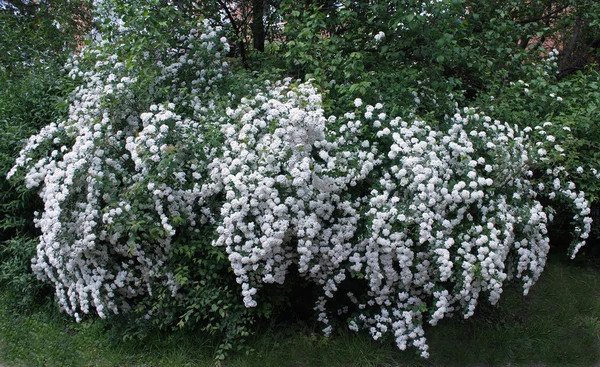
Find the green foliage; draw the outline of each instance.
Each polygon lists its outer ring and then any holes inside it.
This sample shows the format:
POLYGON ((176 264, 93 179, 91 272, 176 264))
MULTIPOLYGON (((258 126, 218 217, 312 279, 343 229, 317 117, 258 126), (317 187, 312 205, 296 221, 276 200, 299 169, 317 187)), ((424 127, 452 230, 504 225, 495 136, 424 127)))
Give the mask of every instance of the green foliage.
POLYGON ((27 309, 47 295, 49 290, 47 286, 39 282, 31 270, 31 260, 35 254, 37 242, 35 238, 37 233, 33 225, 33 213, 42 209, 43 205, 36 192, 7 181, 6 175, 12 166, 24 141, 43 126, 65 115, 67 106, 65 101, 72 88, 72 84, 68 81, 57 60, 47 60, 47 62, 24 68, 19 76, 4 74, 0 75, 0 140, 0 284, 5 292, 14 298, 15 306, 21 309, 27 309))
MULTIPOLYGON (((245 308, 235 280, 229 266, 226 253, 221 249, 211 246, 211 232, 207 231, 191 238, 179 238, 173 248, 170 260, 175 278, 180 286, 180 291, 176 295, 168 287, 158 288, 157 294, 145 316, 161 329, 179 328, 208 334, 221 340, 215 352, 216 359, 222 359, 232 351, 248 351, 246 342, 256 315, 259 311, 245 308)), ((260 307, 265 308, 269 301, 260 307)))
POLYGON ((59 65, 65 62, 71 51, 82 44, 86 33, 90 31, 91 21, 91 1, 85 0, 78 1, 57 0, 36 2, 24 1, 10 1, 4 4, 0 12, 0 32, 3 36, 0 40, 0 74, 7 75, 12 78, 17 78, 25 76, 28 70, 42 67, 55 63, 59 65))
POLYGON ((41 302, 51 302, 49 295, 50 289, 47 285, 40 282, 30 270, 31 260, 35 255, 35 251, 37 243, 35 238, 25 235, 16 236, 4 242, 0 248, 0 286, 7 300, 10 299, 12 303, 12 307, 16 310, 27 312, 34 306, 41 302))
POLYGON ((6 181, 6 175, 12 166, 24 141, 43 126, 64 116, 68 105, 65 100, 74 86, 66 80, 62 67, 71 52, 83 43, 83 36, 90 28, 90 1, 71 2, 59 0, 50 2, 5 2, 0 12, 0 96, 0 285, 4 294, 12 300, 12 306, 19 311, 27 311, 40 302, 48 302, 49 287, 38 280, 31 270, 31 260, 35 254, 37 242, 35 238, 36 231, 33 225, 33 213, 43 207, 37 193, 6 181))
POLYGON ((456 101, 490 89, 506 80, 518 79, 530 70, 523 62, 534 54, 517 46, 520 36, 529 32, 512 18, 503 13, 508 6, 503 7, 484 1, 447 1, 426 3, 420 1, 373 3, 346 1, 331 7, 307 7, 298 2, 286 2, 285 52, 284 57, 287 66, 301 75, 309 72, 324 89, 337 92, 330 97, 336 99, 340 95, 365 97, 367 103, 384 102, 399 108, 411 107, 422 113, 435 112, 438 116, 453 112, 456 101))
POLYGON ((591 202, 598 202, 600 191, 599 177, 600 147, 600 125, 598 121, 600 114, 600 73, 597 69, 590 67, 584 72, 579 72, 562 79, 557 79, 540 72, 530 74, 527 79, 506 85, 497 93, 484 95, 475 103, 483 109, 493 110, 500 119, 514 123, 526 122, 531 127, 541 126, 547 122, 551 122, 551 126, 546 126, 547 133, 552 136, 557 144, 552 144, 549 150, 549 160, 539 163, 539 170, 560 168, 569 173, 568 179, 576 183, 577 188, 584 191, 591 202))
POLYGON ((284 31, 283 60, 287 68, 300 76, 313 77, 323 90, 329 92, 332 99, 363 97, 367 103, 383 102, 401 109, 415 109, 421 114, 433 113, 439 116, 454 112, 455 104, 465 98, 472 100, 480 94, 498 94, 508 83, 529 79, 536 71, 531 62, 537 60, 552 47, 561 49, 559 71, 568 68, 565 63, 567 39, 583 42, 572 24, 576 22, 585 22, 587 37, 599 34, 598 13, 588 12, 589 8, 597 6, 596 2, 585 1, 541 2, 525 6, 519 1, 484 1, 476 0, 427 2, 410 1, 366 2, 343 1, 334 5, 309 5, 295 1, 284 1, 282 7, 286 22, 284 31), (550 46, 543 41, 552 39, 550 46))

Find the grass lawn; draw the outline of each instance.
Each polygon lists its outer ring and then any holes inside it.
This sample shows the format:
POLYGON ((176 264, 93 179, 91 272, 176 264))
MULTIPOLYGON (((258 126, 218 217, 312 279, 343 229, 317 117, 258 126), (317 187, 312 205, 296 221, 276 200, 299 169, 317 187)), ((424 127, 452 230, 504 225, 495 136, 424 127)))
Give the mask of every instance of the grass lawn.
MULTIPOLYGON (((296 325, 275 329, 258 328, 250 343, 256 352, 248 355, 234 355, 221 364, 228 367, 279 366, 294 367, 323 366, 425 366, 429 367, 464 366, 600 366, 600 263, 581 260, 569 261, 562 253, 550 256, 545 272, 526 298, 516 287, 507 287, 497 308, 480 303, 479 312, 470 320, 450 319, 426 330, 432 356, 427 360, 419 359, 413 350, 399 352, 391 342, 374 342, 366 335, 339 330, 330 338, 324 338, 317 330, 305 325, 296 325)), ((156 334, 143 340, 125 341, 108 333, 102 322, 87 322, 76 324, 52 311, 41 309, 20 315, 9 306, 8 296, 0 296, 0 359, 5 367, 66 366, 211 366, 214 341, 208 336, 180 332, 156 334)))

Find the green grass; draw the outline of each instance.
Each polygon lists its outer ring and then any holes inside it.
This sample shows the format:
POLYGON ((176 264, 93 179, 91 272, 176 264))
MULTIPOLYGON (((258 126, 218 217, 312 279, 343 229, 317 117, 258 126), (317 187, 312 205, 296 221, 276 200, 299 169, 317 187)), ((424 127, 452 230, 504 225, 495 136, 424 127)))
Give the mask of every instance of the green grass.
MULTIPOLYGON (((429 360, 419 359, 413 351, 400 352, 390 343, 376 343, 365 335, 340 331, 330 338, 324 338, 317 330, 305 325, 292 325, 275 329, 258 328, 249 345, 256 351, 248 355, 233 355, 221 365, 229 367, 280 366, 290 367, 333 366, 347 367, 354 366, 425 366, 429 367, 466 366, 600 366, 600 266, 596 263, 566 260, 563 255, 551 257, 543 275, 527 297, 523 297, 518 288, 507 287, 497 308, 481 303, 477 315, 469 320, 451 319, 427 329, 431 355, 429 360)), ((209 336, 181 332, 153 334, 142 341, 122 341, 119 336, 107 331, 104 322, 92 321, 76 324, 46 307, 25 314, 16 313, 9 303, 9 297, 0 295, 0 359, 8 367, 61 366, 213 366, 212 354, 216 343, 209 336)))
POLYGON ((439 361, 440 366, 465 366, 469 365, 510 366, 600 366, 600 266, 583 261, 571 261, 561 256, 553 255, 550 259, 545 271, 528 296, 523 297, 519 289, 514 287, 505 291, 497 307, 485 306, 481 307, 477 316, 470 320, 445 322, 430 330, 429 337, 433 361, 439 361))

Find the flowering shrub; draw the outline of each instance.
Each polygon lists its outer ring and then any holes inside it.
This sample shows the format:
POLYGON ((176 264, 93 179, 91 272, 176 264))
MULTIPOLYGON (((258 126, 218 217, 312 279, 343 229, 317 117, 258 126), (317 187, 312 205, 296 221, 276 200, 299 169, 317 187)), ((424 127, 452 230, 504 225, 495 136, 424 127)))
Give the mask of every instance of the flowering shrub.
MULTIPOLYGON (((207 23, 198 25, 204 33, 195 30, 181 37, 182 47, 159 61, 150 85, 138 81, 136 67, 126 65, 117 54, 106 54, 109 42, 101 41, 98 46, 88 48, 70 64, 70 76, 81 79, 81 86, 74 92, 68 119, 47 126, 30 138, 9 177, 21 166, 28 166, 24 182, 28 188, 43 185, 40 194, 46 206, 35 222, 42 232, 33 269, 39 276, 54 283, 58 301, 62 308, 79 319, 92 308, 103 318, 109 310, 115 313, 130 306, 123 300, 152 292, 151 282, 160 280, 176 286, 170 275, 161 270, 168 257, 176 226, 188 222, 193 226, 196 222, 207 223, 213 214, 205 211, 195 213, 194 206, 216 193, 213 186, 198 186, 194 182, 203 175, 204 164, 215 152, 202 149, 205 136, 195 134, 201 129, 200 125, 210 114, 211 104, 196 97, 200 90, 209 99, 211 87, 221 76, 218 71, 228 65, 217 56, 220 50, 229 47, 207 23), (160 97, 159 87, 171 91, 178 102, 199 115, 203 112, 201 120, 185 119, 173 112, 174 103, 153 104, 140 114, 139 104, 149 102, 136 100, 136 91, 143 88, 152 90, 149 100, 160 97), (189 85, 184 81, 177 83, 177 78, 186 74, 196 77, 189 85), (93 72, 80 67, 80 61, 93 64, 93 72)), ((154 60, 147 53, 140 61, 146 65, 154 60)))
MULTIPOLYGON (((340 118, 325 119, 318 105, 319 97, 312 88, 302 85, 285 95, 278 86, 267 96, 259 95, 229 113, 239 125, 224 125, 223 130, 228 139, 224 156, 231 162, 225 170, 226 199, 231 200, 223 206, 223 222, 216 245, 225 245, 248 307, 257 305, 253 297, 261 283, 284 283, 287 266, 297 263, 300 274, 322 286, 323 295, 316 306, 320 320, 329 324, 325 305, 348 276, 364 278, 367 282, 364 294, 347 294, 360 310, 349 319, 351 329, 368 328, 376 339, 390 331, 395 337, 400 349, 412 344, 428 355, 422 327, 423 315, 427 314, 432 325, 455 311, 471 317, 482 292, 493 304, 499 300, 504 280, 515 277, 523 280, 525 294, 540 275, 549 249, 546 226, 548 215, 536 197, 545 190, 532 179, 531 162, 545 158, 543 148, 536 148, 536 135, 476 113, 471 108, 450 118, 448 131, 436 131, 421 120, 407 122, 397 118, 390 119, 381 111, 382 105, 362 107, 362 100, 355 100, 357 110, 340 118), (361 140, 366 136, 373 136, 372 140, 361 140), (298 92, 309 93, 298 98, 298 92)), ((575 219, 582 221, 581 240, 585 239, 590 230, 589 207, 582 194, 574 192, 572 182, 564 186, 557 177, 550 193, 571 200, 578 210, 575 219)), ((584 242, 575 243, 574 254, 584 242)))
MULTIPOLYGON (((339 116, 325 117, 322 96, 310 82, 266 81, 241 101, 230 91, 233 74, 223 56, 230 46, 209 21, 184 26, 152 54, 140 40, 141 51, 132 56, 123 51, 126 40, 134 42, 146 29, 122 26, 114 38, 97 41, 69 64, 70 75, 81 83, 72 96, 69 118, 49 125, 30 138, 9 175, 23 174, 26 187, 38 187, 45 206, 35 221, 42 232, 32 266, 37 275, 54 285, 59 306, 78 320, 92 311, 102 317, 130 310, 155 296, 154 289, 168 289, 174 298, 198 294, 190 287, 203 287, 202 281, 190 282, 174 261, 187 251, 181 240, 204 236, 230 264, 246 308, 258 307, 257 294, 265 283, 284 284, 292 264, 302 277, 322 290, 314 308, 326 334, 332 331, 331 315, 347 313, 351 330, 367 329, 375 339, 391 334, 401 350, 414 345, 425 358, 429 354, 422 323, 434 324, 452 313, 471 317, 481 296, 496 304, 506 279, 519 278, 526 294, 543 270, 549 248, 546 226, 552 211, 539 202, 539 194, 568 201, 576 210, 579 240, 585 240, 590 230, 588 201, 559 171, 549 170, 553 185, 537 183, 533 172, 555 142, 542 126, 534 129, 501 122, 474 108, 466 108, 438 121, 428 122, 413 115, 389 117, 383 104, 367 105, 357 98, 350 110, 339 116), (362 280, 338 310, 330 301, 350 278, 362 280)), ((203 256, 184 267, 197 266, 207 280, 209 271, 221 269, 217 259, 212 268, 203 256)), ((200 299, 181 318, 186 321, 195 308, 209 305, 212 295, 199 293, 200 299)), ((573 256, 584 242, 575 241, 573 256)), ((207 254, 188 250, 192 257, 207 254)), ((210 312, 220 312, 213 302, 210 312)))
MULTIPOLYGON (((554 187, 554 182, 557 177, 567 188, 572 181, 577 190, 585 191, 585 197, 593 207, 598 207, 600 170, 600 150, 596 149, 600 144, 600 126, 597 122, 598 106, 600 100, 598 71, 590 69, 585 73, 580 73, 559 81, 553 80, 558 71, 556 61, 557 50, 553 50, 544 62, 535 66, 535 72, 529 75, 529 79, 510 82, 502 95, 498 96, 484 94, 476 104, 490 111, 499 119, 506 121, 528 121, 527 127, 535 129, 536 143, 544 154, 536 161, 534 173, 539 186, 547 188, 554 187)), ((569 229, 561 221, 577 214, 581 210, 569 204, 573 200, 555 200, 554 194, 548 192, 549 199, 554 200, 553 206, 559 219, 554 228, 561 232, 565 232, 569 229)), ((583 229, 580 225, 571 226, 573 237, 579 237, 583 229)), ((599 227, 596 223, 591 230, 597 232, 599 227)), ((588 247, 587 252, 594 251, 593 247, 588 247)))
MULTIPOLYGON (((365 210, 368 227, 353 259, 361 259, 350 270, 364 273, 369 283, 368 297, 357 302, 360 310, 377 309, 374 314, 361 310, 351 323, 352 328, 369 327, 374 339, 387 332, 392 332, 400 349, 404 349, 410 343, 428 355, 421 323, 425 309, 431 326, 450 313, 460 313, 466 318, 472 315, 481 294, 485 294, 493 305, 499 300, 504 280, 514 277, 522 279, 525 295, 542 272, 549 247, 546 232, 547 215, 536 197, 539 192, 531 177, 530 165, 541 152, 532 150, 533 138, 509 125, 478 114, 473 110, 466 110, 464 115, 456 114, 448 121, 452 124, 446 132, 436 131, 422 121, 406 122, 396 118, 382 124, 377 136, 391 136, 393 142, 385 155, 384 170, 369 196, 365 210)), ((587 201, 556 181, 555 194, 572 199, 580 210, 577 217, 588 215, 587 201)), ((587 234, 590 221, 587 217, 583 222, 587 234)))

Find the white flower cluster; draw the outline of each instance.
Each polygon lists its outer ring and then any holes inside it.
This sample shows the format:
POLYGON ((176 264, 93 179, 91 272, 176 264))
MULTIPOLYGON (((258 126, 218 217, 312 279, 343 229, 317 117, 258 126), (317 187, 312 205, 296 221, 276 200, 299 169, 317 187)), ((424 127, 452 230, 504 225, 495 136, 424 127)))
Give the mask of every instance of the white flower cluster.
POLYGON ((336 285, 345 279, 346 273, 343 265, 352 251, 351 239, 356 229, 358 217, 356 206, 339 196, 349 187, 366 178, 377 162, 375 158, 377 150, 365 141, 354 152, 350 148, 356 144, 360 125, 358 121, 340 125, 339 135, 326 129, 326 125, 338 125, 334 118, 326 119, 321 108, 321 97, 310 84, 301 84, 292 89, 289 79, 274 85, 265 96, 261 94, 250 100, 245 100, 234 110, 227 110, 231 123, 223 125, 222 130, 226 140, 223 156, 220 160, 223 183, 227 202, 222 207, 223 223, 218 229, 219 237, 214 244, 218 246, 225 246, 235 274, 243 287, 246 306, 251 307, 256 304, 252 297, 259 282, 283 284, 288 266, 296 261, 300 273, 320 283, 327 295, 336 290, 336 285), (325 138, 338 137, 331 141, 325 138))
MULTIPOLYGON (((549 155, 558 154, 563 163, 566 157, 564 150, 557 142, 555 135, 562 136, 565 140, 570 138, 570 128, 566 126, 557 126, 549 122, 545 122, 540 126, 532 127, 525 127, 524 132, 532 134, 532 141, 535 141, 533 159, 539 162, 550 163, 552 168, 547 168, 543 180, 537 186, 537 192, 544 195, 553 200, 558 200, 570 207, 573 217, 575 239, 571 245, 569 250, 572 260, 580 249, 585 245, 591 231, 592 220, 590 203, 586 198, 585 192, 576 190, 572 175, 582 174, 584 170, 582 166, 577 167, 574 172, 570 172, 564 167, 558 164, 559 160, 550 160, 549 155), (564 135, 565 131, 569 134, 564 135)), ((595 169, 591 168, 590 172, 594 174, 595 169)), ((548 211, 553 212, 551 206, 548 211)))
MULTIPOLYGON (((439 131, 418 120, 389 119, 381 110, 383 106, 364 106, 360 98, 353 101, 357 110, 339 118, 324 119, 317 94, 309 85, 299 85, 294 91, 285 83, 275 85, 267 95, 259 95, 228 112, 233 123, 222 126, 226 140, 222 173, 228 202, 223 207, 223 222, 215 245, 226 247, 232 267, 242 286, 246 306, 256 306, 254 296, 261 283, 283 283, 289 265, 296 262, 300 274, 322 286, 323 294, 315 307, 321 321, 328 324, 327 302, 349 276, 364 277, 368 284, 362 295, 348 297, 360 311, 349 322, 353 328, 367 327, 376 339, 386 332, 394 334, 399 348, 418 347, 424 357, 428 355, 422 323, 425 313, 433 325, 450 313, 461 312, 466 319, 473 314, 482 293, 494 304, 499 300, 504 281, 512 277, 521 278, 526 294, 543 270, 549 248, 546 225, 549 217, 536 198, 540 191, 533 180, 530 166, 543 155, 537 136, 468 109, 448 119, 450 125, 446 131, 439 131), (370 141, 360 138, 370 134, 376 138, 370 141), (356 116, 363 116, 368 122, 361 122, 356 116)), ((570 199, 580 211, 574 219, 582 220, 584 237, 589 231, 588 204, 583 195, 556 183, 553 192, 570 199)), ((544 135, 541 145, 554 142, 544 135)), ((331 325, 326 325, 324 332, 331 333, 331 325)))
POLYGON ((559 72, 558 65, 558 63, 559 51, 555 49, 552 49, 543 61, 544 66, 546 70, 550 73, 555 73, 555 74, 559 72))
POLYGON ((87 48, 67 65, 73 78, 81 80, 81 86, 75 90, 67 119, 59 123, 52 123, 30 138, 8 176, 13 176, 19 169, 26 168, 25 183, 28 188, 41 186, 40 194, 44 202, 44 210, 35 221, 42 233, 32 267, 37 276, 53 282, 59 306, 78 320, 93 309, 100 317, 130 309, 129 298, 152 293, 152 282, 166 282, 175 290, 178 286, 164 269, 177 227, 186 224, 191 228, 214 220, 213 213, 203 205, 221 190, 217 184, 198 184, 209 172, 206 162, 210 162, 216 150, 205 148, 203 129, 209 129, 214 122, 206 121, 214 108, 208 93, 219 81, 226 66, 218 53, 228 47, 225 39, 218 38, 217 31, 204 22, 188 34, 180 36, 181 49, 171 50, 157 64, 157 76, 149 87, 157 98, 161 97, 159 88, 171 88, 178 102, 192 111, 189 118, 183 118, 175 112, 173 102, 149 106, 147 111, 140 111, 135 92, 139 87, 136 66, 128 67, 116 54, 106 53, 113 48, 104 40, 87 48), (193 77, 189 86, 182 79, 185 74, 193 77))
MULTIPOLYGON (((247 307, 257 306, 256 294, 264 283, 284 284, 292 264, 305 279, 318 285, 323 291, 314 308, 328 335, 332 329, 328 316, 356 310, 348 317, 351 330, 368 329, 375 339, 392 334, 399 348, 416 347, 423 357, 429 355, 422 322, 434 325, 446 316, 457 313, 471 317, 481 296, 495 304, 500 298, 504 281, 514 276, 522 280, 525 294, 542 273, 549 248, 546 224, 551 219, 537 197, 539 193, 568 200, 576 210, 577 232, 583 242, 590 232, 589 204, 558 168, 546 173, 554 178, 551 185, 538 184, 533 178, 532 166, 545 160, 558 141, 542 127, 522 129, 496 120, 469 107, 433 126, 422 120, 387 116, 382 105, 365 105, 361 99, 354 99, 354 109, 338 117, 325 117, 320 93, 309 82, 297 84, 288 79, 266 85, 252 97, 240 99, 218 92, 228 68, 221 55, 229 46, 207 22, 176 38, 182 48, 143 54, 138 62, 156 67, 150 82, 141 79, 139 68, 106 51, 110 45, 102 41, 71 62, 71 75, 83 84, 75 91, 67 120, 49 125, 29 139, 9 177, 23 168, 27 187, 40 187, 45 210, 35 220, 42 233, 32 269, 42 278, 53 282, 60 306, 78 319, 93 309, 100 317, 130 309, 134 298, 152 294, 152 285, 161 282, 176 292, 179 285, 165 268, 177 231, 198 231, 216 226, 214 245, 226 252, 247 307), (348 303, 333 311, 330 300, 350 281, 364 288, 347 294, 348 303), (140 102, 137 93, 147 93, 140 102)), ((573 255, 584 242, 576 243, 573 255)))
POLYGON ((374 37, 375 41, 377 42, 381 42, 385 37, 385 33, 382 31, 378 32, 374 37))

